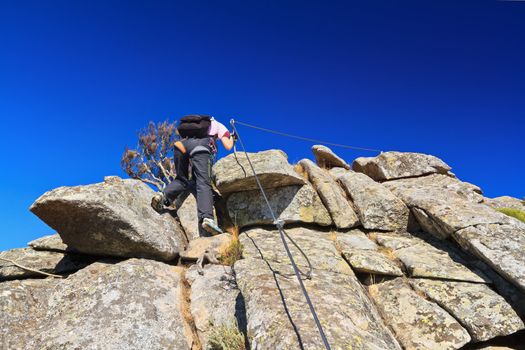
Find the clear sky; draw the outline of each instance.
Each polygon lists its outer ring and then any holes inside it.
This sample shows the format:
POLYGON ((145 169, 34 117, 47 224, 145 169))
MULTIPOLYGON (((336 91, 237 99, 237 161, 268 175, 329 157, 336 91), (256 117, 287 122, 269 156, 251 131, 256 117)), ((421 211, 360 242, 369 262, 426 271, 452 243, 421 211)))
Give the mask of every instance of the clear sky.
MULTIPOLYGON (((45 191, 64 185, 76 185, 100 182, 105 175, 123 175, 118 162, 125 146, 136 144, 136 132, 150 121, 172 120, 189 113, 208 113, 225 122, 233 116, 242 121, 287 132, 356 146, 434 154, 447 162, 461 179, 480 185, 488 196, 512 195, 521 199, 525 194, 524 180, 525 72, 525 2, 475 0, 471 1, 382 1, 220 1, 4 0, 0 2, 0 147, 3 155, 0 176, 0 250, 24 246, 28 241, 53 231, 27 210, 31 203, 45 191)), ((251 151, 280 147, 288 153, 292 162, 311 155, 310 144, 239 128, 251 151)), ((365 152, 336 150, 344 159, 375 155, 365 152)))

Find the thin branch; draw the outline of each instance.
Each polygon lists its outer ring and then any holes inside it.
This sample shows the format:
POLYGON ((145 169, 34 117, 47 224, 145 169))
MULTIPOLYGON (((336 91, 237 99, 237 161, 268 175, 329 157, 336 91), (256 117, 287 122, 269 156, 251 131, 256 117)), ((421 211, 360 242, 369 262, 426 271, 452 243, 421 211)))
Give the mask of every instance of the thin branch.
MULTIPOLYGON (((155 180, 152 180, 138 176, 135 176, 135 178, 144 182, 147 183, 154 185, 159 191, 163 190, 166 184, 160 179, 155 176, 144 161, 143 155, 139 152, 137 152, 137 154, 140 158, 147 171, 148 175, 149 175, 155 180)), ((137 145, 137 149, 139 148, 140 144, 139 142, 137 145)))
POLYGON ((161 157, 161 161, 154 161, 154 162, 161 170, 164 176, 167 180, 167 181, 171 181, 170 180, 168 172, 165 169, 162 164, 162 159, 161 157))
POLYGON ((170 182, 174 180, 176 176, 173 172, 166 169, 162 163, 165 159, 169 159, 168 155, 170 150, 173 146, 174 140, 174 133, 175 127, 170 128, 170 124, 166 121, 158 124, 156 131, 157 139, 160 140, 157 150, 158 152, 158 159, 157 164, 161 170, 168 182, 170 182))
POLYGON ((56 278, 64 278, 64 276, 58 275, 53 274, 44 272, 39 270, 30 268, 19 264, 16 262, 12 260, 0 257, 0 260, 10 263, 22 269, 33 272, 48 276, 56 278))
POLYGON ((142 163, 150 176, 155 180, 160 182, 164 184, 164 183, 160 178, 156 177, 150 169, 146 161, 145 163, 144 158, 140 153, 140 157, 142 161, 142 163))
MULTIPOLYGON (((170 180, 168 172, 166 170, 162 164, 162 162, 165 157, 161 149, 162 149, 162 143, 161 143, 158 148, 158 150, 159 156, 157 161, 154 160, 154 162, 161 170, 164 176, 167 180, 169 182, 170 180)), ((161 142, 165 142, 162 140, 161 138, 161 142)))
POLYGON ((176 173, 172 171, 169 171, 169 174, 171 178, 170 177, 170 182, 174 180, 176 177, 176 173))

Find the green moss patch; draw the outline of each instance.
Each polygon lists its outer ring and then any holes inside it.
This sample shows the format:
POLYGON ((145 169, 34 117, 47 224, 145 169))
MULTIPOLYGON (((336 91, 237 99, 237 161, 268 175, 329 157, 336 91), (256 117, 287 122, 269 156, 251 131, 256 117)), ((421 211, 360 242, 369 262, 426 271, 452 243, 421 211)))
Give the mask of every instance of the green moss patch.
POLYGON ((517 209, 509 208, 498 208, 497 210, 500 212, 512 217, 513 217, 525 223, 525 212, 517 209))

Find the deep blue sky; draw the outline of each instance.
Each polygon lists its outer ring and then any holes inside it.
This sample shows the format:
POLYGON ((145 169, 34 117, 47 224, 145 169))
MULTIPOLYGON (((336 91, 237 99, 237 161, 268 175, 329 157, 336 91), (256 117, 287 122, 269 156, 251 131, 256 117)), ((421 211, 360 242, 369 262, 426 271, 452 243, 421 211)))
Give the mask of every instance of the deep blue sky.
MULTIPOLYGON (((29 240, 54 232, 27 209, 40 194, 57 186, 87 184, 101 181, 104 175, 121 174, 119 160, 125 146, 135 144, 136 132, 151 120, 175 119, 187 113, 209 113, 226 122, 232 115, 243 121, 288 132, 357 146, 435 154, 447 162, 461 179, 480 185, 488 196, 510 195, 524 197, 525 55, 525 3, 494 1, 295 1, 220 1, 4 0, 0 2, 0 147, 3 155, 0 176, 0 250, 24 246, 29 240)), ((240 128, 251 150, 283 148, 293 161, 310 156, 310 144, 240 128)), ((368 152, 336 150, 349 161, 368 152)))

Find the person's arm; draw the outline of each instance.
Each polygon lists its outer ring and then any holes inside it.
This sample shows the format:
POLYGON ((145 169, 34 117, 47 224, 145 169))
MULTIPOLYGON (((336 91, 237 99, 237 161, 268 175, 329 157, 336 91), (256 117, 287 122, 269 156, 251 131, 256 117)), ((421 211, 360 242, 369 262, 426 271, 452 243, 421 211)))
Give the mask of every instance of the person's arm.
POLYGON ((230 136, 228 137, 225 136, 221 138, 222 145, 223 145, 225 149, 229 151, 230 150, 233 148, 234 142, 233 136, 230 136))
POLYGON ((224 148, 229 151, 233 148, 234 142, 235 142, 234 137, 224 125, 214 120, 215 125, 217 129, 217 130, 216 134, 221 141, 224 148))

